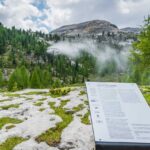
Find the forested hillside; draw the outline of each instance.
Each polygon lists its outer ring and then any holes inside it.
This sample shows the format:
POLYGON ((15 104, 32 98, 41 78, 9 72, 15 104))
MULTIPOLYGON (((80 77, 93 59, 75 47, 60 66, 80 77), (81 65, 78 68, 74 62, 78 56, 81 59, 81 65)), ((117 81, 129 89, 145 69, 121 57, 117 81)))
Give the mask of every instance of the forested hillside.
MULTIPOLYGON (((145 20, 145 24, 142 31, 140 35, 137 36, 138 40, 133 43, 133 48, 132 53, 129 60, 127 68, 124 70, 118 70, 115 61, 116 58, 111 59, 101 64, 97 59, 96 55, 92 55, 92 54, 85 50, 81 50, 79 55, 73 58, 61 53, 56 54, 55 52, 47 53, 47 49, 52 45, 49 43, 56 43, 63 39, 64 41, 64 37, 59 36, 55 34, 45 34, 41 32, 32 32, 31 30, 27 31, 23 30, 19 30, 14 27, 10 29, 5 27, 0 23, 0 86, 6 88, 11 91, 14 91, 30 87, 31 88, 39 88, 58 87, 78 83, 82 83, 87 80, 112 81, 131 82, 135 82, 139 84, 150 84, 150 71, 149 67, 150 61, 150 57, 149 52, 150 46, 149 42, 150 38, 150 18, 145 20), (97 65, 101 66, 101 70, 100 72, 97 65)), ((118 44, 112 42, 112 38, 108 47, 115 49, 117 54, 122 52, 123 47, 118 44)), ((70 49, 71 53, 74 54, 74 50, 70 49)), ((105 59, 105 55, 104 58, 101 57, 100 59, 105 59)))
POLYGON ((0 86, 8 87, 9 91, 10 90, 20 89, 29 87, 36 88, 41 88, 53 86, 59 86, 63 84, 80 83, 84 81, 84 78, 88 78, 88 74, 94 72, 94 58, 87 53, 83 51, 80 56, 74 60, 73 60, 66 56, 61 54, 57 55, 53 54, 48 54, 47 49, 50 45, 47 41, 52 41, 56 42, 59 41, 60 37, 56 35, 50 35, 39 32, 34 33, 31 31, 18 30, 14 27, 11 29, 6 28, 1 23, 0 28, 0 69, 1 67, 0 76, 0 86))

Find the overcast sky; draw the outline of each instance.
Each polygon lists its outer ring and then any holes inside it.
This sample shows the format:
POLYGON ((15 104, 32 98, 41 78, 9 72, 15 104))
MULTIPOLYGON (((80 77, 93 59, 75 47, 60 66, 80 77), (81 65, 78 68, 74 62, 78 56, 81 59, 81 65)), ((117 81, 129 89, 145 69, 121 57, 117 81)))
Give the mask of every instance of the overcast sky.
POLYGON ((137 27, 143 24, 144 16, 148 16, 150 13, 150 0, 0 0, 0 20, 5 26, 10 27, 15 26, 18 28, 30 29, 35 30, 41 30, 45 32, 48 32, 54 29, 63 25, 77 23, 96 19, 105 20, 109 21, 115 24, 120 28, 129 26, 133 27, 137 27))

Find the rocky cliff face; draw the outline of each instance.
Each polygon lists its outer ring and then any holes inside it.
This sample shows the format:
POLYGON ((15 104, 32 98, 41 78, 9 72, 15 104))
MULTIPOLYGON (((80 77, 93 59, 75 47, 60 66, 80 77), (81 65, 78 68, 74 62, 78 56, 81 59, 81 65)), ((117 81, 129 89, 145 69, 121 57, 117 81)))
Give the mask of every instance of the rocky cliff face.
POLYGON ((77 24, 63 26, 51 32, 52 34, 65 35, 71 36, 72 35, 86 35, 90 34, 90 35, 92 34, 97 35, 105 33, 115 33, 119 32, 119 30, 117 26, 113 24, 110 23, 110 22, 102 20, 92 20, 94 21, 89 21, 77 24))

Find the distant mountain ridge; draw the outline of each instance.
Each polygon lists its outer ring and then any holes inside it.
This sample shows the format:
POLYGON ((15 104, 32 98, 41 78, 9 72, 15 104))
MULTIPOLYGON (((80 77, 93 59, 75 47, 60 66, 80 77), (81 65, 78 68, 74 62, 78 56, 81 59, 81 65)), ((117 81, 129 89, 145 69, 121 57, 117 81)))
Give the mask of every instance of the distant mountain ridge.
POLYGON ((141 30, 140 28, 127 27, 125 28, 119 29, 123 32, 132 33, 138 34, 142 31, 141 30))
POLYGON ((91 20, 93 21, 89 21, 77 24, 67 25, 61 27, 57 29, 52 31, 51 33, 53 34, 64 35, 70 35, 87 34, 101 34, 103 32, 111 32, 115 33, 119 32, 119 28, 115 25, 107 21, 103 20, 91 20))
POLYGON ((140 33, 141 29, 139 28, 128 27, 120 29, 114 24, 113 24, 110 22, 103 20, 91 20, 93 21, 88 21, 76 24, 68 25, 63 26, 52 31, 51 34, 65 35, 67 36, 84 35, 93 35, 91 34, 97 35, 101 34, 105 32, 106 33, 112 33, 116 34, 121 32, 124 33, 132 33, 136 34, 140 33))

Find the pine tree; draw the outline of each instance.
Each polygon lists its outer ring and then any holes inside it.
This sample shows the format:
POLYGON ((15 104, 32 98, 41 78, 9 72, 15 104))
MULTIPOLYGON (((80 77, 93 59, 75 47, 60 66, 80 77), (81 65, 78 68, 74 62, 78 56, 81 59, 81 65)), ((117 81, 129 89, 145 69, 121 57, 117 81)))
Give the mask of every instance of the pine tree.
POLYGON ((3 74, 0 68, 0 87, 4 86, 3 85, 3 74))
POLYGON ((54 82, 52 87, 55 88, 60 88, 61 86, 61 81, 58 79, 57 78, 54 82))
POLYGON ((21 86, 23 89, 28 87, 29 85, 29 73, 25 66, 22 66, 20 69, 21 77, 21 81, 20 79, 21 86))
POLYGON ((132 72, 135 74, 131 74, 130 78, 134 81, 136 80, 137 83, 142 84, 149 84, 150 72, 150 17, 149 15, 147 19, 145 19, 145 23, 141 32, 138 36, 138 40, 137 41, 133 43, 133 48, 130 63, 133 67, 132 68, 132 72))
MULTIPOLYGON (((10 76, 8 83, 8 90, 11 91, 12 91, 17 80, 16 71, 14 71, 10 76)), ((16 89, 17 89, 17 88, 16 87, 16 89)))
POLYGON ((137 64, 141 67, 141 69, 146 67, 149 68, 150 66, 150 17, 149 15, 147 19, 145 19, 145 26, 144 24, 143 29, 142 31, 138 37, 138 38, 137 42, 134 42, 133 47, 134 48, 133 51, 133 57, 132 57, 134 62, 137 63, 134 65, 138 65, 137 64))
POLYGON ((44 88, 50 87, 52 82, 52 78, 50 72, 48 70, 44 70, 43 73, 42 77, 43 75, 42 79, 43 77, 42 84, 44 88))
POLYGON ((40 79, 39 68, 37 67, 35 67, 32 73, 30 83, 31 88, 41 88, 42 86, 41 80, 40 79))

